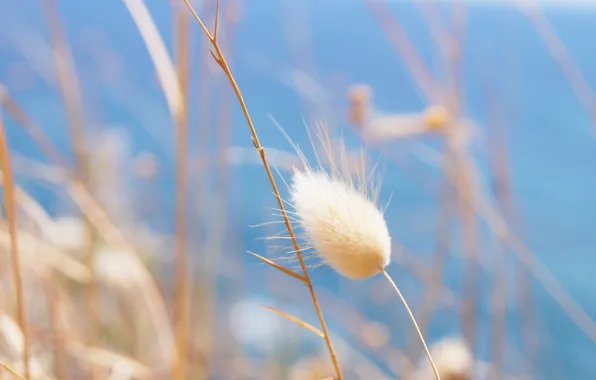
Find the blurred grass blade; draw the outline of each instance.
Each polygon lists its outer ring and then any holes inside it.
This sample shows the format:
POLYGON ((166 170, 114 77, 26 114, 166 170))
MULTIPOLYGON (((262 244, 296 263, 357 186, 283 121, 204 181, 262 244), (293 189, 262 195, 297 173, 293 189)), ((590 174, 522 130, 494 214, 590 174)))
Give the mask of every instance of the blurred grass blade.
POLYGON ((324 334, 318 329, 307 323, 299 319, 279 310, 275 308, 263 305, 259 305, 262 307, 269 310, 274 312, 283 317, 309 330, 317 335, 323 339, 325 338, 324 334))
POLYGON ((256 257, 265 263, 281 271, 286 274, 303 282, 307 281, 306 280, 303 276, 274 262, 253 252, 249 251, 248 252, 248 253, 256 257))

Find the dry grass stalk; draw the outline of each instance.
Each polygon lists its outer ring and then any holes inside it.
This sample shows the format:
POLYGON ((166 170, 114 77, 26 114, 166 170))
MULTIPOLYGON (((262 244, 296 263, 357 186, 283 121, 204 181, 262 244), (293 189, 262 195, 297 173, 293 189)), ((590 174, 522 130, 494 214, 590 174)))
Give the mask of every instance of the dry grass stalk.
MULTIPOLYGON (((280 194, 277 185, 267 161, 264 149, 260 144, 256 131, 240 90, 229 67, 217 40, 219 13, 217 8, 213 33, 208 30, 188 0, 184 0, 189 9, 210 41, 215 52, 211 52, 212 56, 222 69, 226 75, 238 99, 247 122, 251 131, 253 143, 259 153, 278 203, 280 209, 283 215, 285 225, 289 233, 304 275, 307 281, 307 285, 315 308, 336 373, 338 380, 342 380, 342 376, 339 364, 337 360, 323 316, 303 258, 302 253, 295 236, 290 221, 280 194)), ((219 0, 216 7, 219 8, 219 0)))
POLYGON ((437 380, 441 379, 439 372, 434 362, 430 352, 426 344, 425 340, 413 314, 406 301, 399 289, 391 278, 383 268, 382 273, 394 289, 402 302, 408 313, 410 318, 413 323, 417 333, 418 334, 423 346, 434 374, 437 380))
MULTIPOLYGON (((66 253, 59 250, 39 239, 36 235, 20 230, 15 235, 18 241, 19 251, 23 262, 32 267, 41 268, 52 268, 62 273, 66 276, 82 284, 87 284, 91 277, 88 268, 72 258, 66 253)), ((5 247, 10 249, 12 236, 11 238, 10 227, 6 231, 4 226, 0 224, 0 247, 5 247)))
MULTIPOLYGON (((491 229, 496 236, 503 241, 516 257, 540 283, 566 313, 569 318, 593 341, 596 342, 596 323, 573 297, 564 288, 554 274, 550 271, 546 265, 539 260, 531 250, 527 248, 525 244, 517 238, 502 216, 489 202, 481 193, 474 193, 473 198, 476 205, 476 209, 478 214, 491 229)), ((480 171, 474 164, 472 160, 468 159, 468 165, 467 170, 475 174, 480 171)))
POLYGON ((89 169, 88 162, 88 150, 86 146, 86 140, 84 126, 83 111, 78 82, 76 77, 74 64, 66 41, 65 40, 59 19, 57 13, 57 4, 52 0, 44 0, 43 3, 45 13, 51 36, 53 54, 60 92, 62 97, 66 112, 68 123, 70 133, 72 137, 72 146, 74 155, 77 162, 78 169, 81 174, 85 178, 89 169))
POLYGON ((363 0, 373 14, 378 20, 385 33, 404 60, 423 95, 426 99, 432 102, 438 101, 438 93, 430 71, 415 46, 409 38, 397 20, 391 15, 392 13, 383 2, 368 0, 363 0))
POLYGON ((297 273, 292 270, 282 266, 278 264, 271 260, 257 254, 249 251, 248 253, 256 257, 260 260, 269 265, 279 270, 285 274, 294 278, 306 284, 306 280, 304 276, 297 273))
POLYGON ((25 377, 22 376, 18 373, 12 368, 7 364, 0 361, 0 368, 5 371, 9 373, 16 378, 21 380, 25 380, 25 377))
POLYGON ((174 315, 176 342, 176 351, 173 369, 175 379, 185 379, 186 367, 189 314, 189 300, 188 261, 185 244, 186 240, 186 216, 188 177, 188 118, 187 105, 189 73, 189 19, 184 9, 180 8, 176 10, 177 31, 176 35, 177 69, 177 74, 176 78, 179 82, 180 95, 180 105, 177 113, 173 115, 176 129, 177 151, 176 180, 176 233, 174 249, 175 258, 174 315))
MULTIPOLYGON (((227 225, 228 217, 229 177, 229 167, 226 152, 229 144, 233 112, 230 111, 235 100, 233 91, 228 89, 219 92, 218 110, 216 122, 215 143, 217 148, 216 165, 216 186, 218 193, 211 197, 209 208, 214 211, 207 211, 207 215, 212 215, 207 246, 205 250, 210 255, 205 255, 205 264, 206 272, 201 275, 200 283, 205 296, 199 300, 203 325, 200 332, 202 351, 207 363, 202 369, 204 379, 208 376, 213 358, 212 353, 214 346, 216 330, 212 328, 217 318, 217 281, 223 249, 228 249, 226 236, 228 236, 227 225)), ((238 13, 240 5, 237 1, 228 1, 222 12, 222 16, 226 22, 226 39, 219 44, 226 51, 232 51, 234 39, 235 26, 239 17, 238 13), (225 40, 225 46, 221 45, 225 40)), ((199 82, 207 82, 207 78, 200 76, 199 82)), ((202 95, 204 83, 198 91, 202 95)), ((202 180, 201 187, 206 186, 207 182, 202 180)), ((207 56, 208 61, 203 63, 211 62, 211 57, 207 56)), ((201 202, 203 193, 199 192, 201 202)), ((205 38, 200 39, 208 44, 205 38)), ((228 65, 232 64, 228 57, 228 65)), ((204 129, 209 129, 206 123, 204 129)), ((204 161, 204 167, 208 167, 204 161)), ((234 279, 239 281, 238 276, 234 279)))
POLYGON ((4 106, 7 112, 30 136, 48 158, 53 162, 66 170, 71 167, 68 160, 64 157, 45 134, 42 128, 40 128, 18 103, 14 99, 4 84, 0 82, 0 105, 4 106))
POLYGON ((75 341, 67 342, 67 349, 71 355, 90 365, 96 365, 108 369, 114 368, 117 365, 123 363, 127 365, 131 373, 131 377, 142 379, 146 379, 152 377, 152 372, 150 368, 134 359, 100 348, 91 346, 87 346, 75 341))
POLYGON ((59 183, 65 187, 69 196, 82 212, 86 219, 90 221, 100 236, 110 246, 121 250, 123 254, 127 255, 143 269, 139 283, 139 289, 142 289, 141 295, 148 308, 155 330, 159 348, 163 355, 162 360, 166 361, 170 360, 172 339, 169 319, 165 305, 155 282, 137 255, 135 248, 111 219, 96 199, 92 196, 78 176, 72 169, 66 159, 53 144, 44 132, 12 98, 5 88, 0 88, 0 97, 7 109, 19 124, 33 139, 36 144, 40 147, 47 158, 64 169, 64 175, 63 182, 59 183))
POLYGON ((11 267, 15 290, 17 306, 17 316, 18 324, 23 336, 23 344, 22 351, 25 379, 30 380, 29 353, 29 338, 27 326, 27 321, 24 306, 24 300, 23 287, 21 273, 21 266, 16 229, 16 214, 14 188, 14 184, 10 159, 9 147, 1 113, 0 116, 0 168, 2 171, 2 180, 4 187, 4 200, 10 238, 11 267))
POLYGON ((273 307, 269 306, 262 305, 260 306, 275 313, 291 321, 312 332, 316 335, 323 339, 325 338, 324 334, 318 329, 300 319, 293 316, 273 307))
MULTIPOLYGON (((57 3, 53 0, 45 0, 43 3, 47 21, 50 30, 54 60, 61 94, 66 111, 69 129, 72 141, 72 147, 76 161, 78 171, 83 181, 88 184, 90 179, 88 150, 86 146, 86 141, 82 102, 74 63, 65 38, 57 12, 57 3)), ((100 322, 100 306, 98 285, 94 275, 93 263, 94 259, 94 233, 92 224, 85 220, 85 234, 84 257, 90 276, 89 280, 85 286, 86 298, 86 318, 88 325, 86 330, 88 343, 92 345, 98 344, 98 334, 100 322)), ((93 378, 98 377, 93 370, 93 378)))
POLYGON ((129 12, 146 45, 157 72, 171 115, 176 118, 183 110, 183 95, 174 65, 163 40, 150 14, 143 1, 137 0, 123 0, 123 1, 129 12))
POLYGON ((549 52, 560 68, 563 74, 567 79, 576 95, 589 113, 593 126, 596 126, 596 93, 577 64, 573 60, 564 43, 544 13, 540 9, 539 2, 530 0, 528 1, 518 1, 518 6, 526 15, 539 35, 544 41, 549 52))
MULTIPOLYGON (((437 234, 436 241, 428 270, 431 274, 423 277, 427 279, 424 294, 417 314, 420 328, 424 332, 436 307, 435 305, 439 298, 445 287, 439 279, 442 277, 443 271, 447 261, 449 247, 451 240, 451 235, 449 227, 453 217, 454 209, 451 201, 452 197, 452 189, 448 183, 444 182, 440 189, 439 201, 440 207, 437 217, 437 234)), ((411 347, 408 353, 409 358, 414 358, 414 341, 417 339, 413 333, 408 340, 407 347, 411 347)))
MULTIPOLYGON (((455 338, 446 338, 434 344, 431 349, 433 355, 444 380, 472 380, 474 372, 475 359, 467 344, 462 340, 455 338)), ((415 380, 429 380, 433 377, 427 367, 421 366, 418 370, 415 380)))
POLYGON ((460 169, 459 158, 452 157, 456 160, 456 172, 455 174, 457 183, 456 187, 458 195, 459 204, 463 230, 462 235, 464 242, 465 257, 464 270, 464 287, 466 294, 462 303, 462 311, 461 326, 465 338, 474 347, 476 339, 477 324, 476 305, 478 295, 478 256, 479 246, 477 236, 477 221, 470 187, 474 186, 470 177, 466 175, 466 171, 460 169))
MULTIPOLYGON (((509 181, 507 147, 507 123, 505 122, 502 102, 494 95, 497 91, 491 86, 487 86, 486 92, 487 96, 486 108, 489 116, 489 152, 493 176, 493 190, 498 204, 499 210, 510 222, 514 220, 512 196, 509 181)), ((492 323, 491 336, 488 350, 492 365, 489 374, 489 379, 502 379, 505 356, 505 349, 507 338, 507 323, 506 319, 507 303, 507 267, 508 263, 507 252, 502 241, 497 241, 495 245, 494 254, 496 254, 493 285, 493 293, 491 299, 492 323)), ((517 311, 527 317, 532 317, 527 313, 532 307, 530 302, 522 307, 517 311)), ((523 326, 522 330, 532 331, 533 326, 523 326)), ((519 273, 522 277, 527 278, 526 273, 519 273)), ((522 335, 526 337, 527 333, 522 335)))
MULTIPOLYGON (((209 215, 213 215, 208 209, 210 203, 205 204, 205 195, 208 191, 209 181, 204 180, 208 169, 212 166, 212 162, 210 145, 212 140, 211 132, 215 129, 211 127, 215 120, 211 115, 216 103, 213 93, 214 87, 210 67, 212 63, 211 58, 206 52, 210 42, 203 38, 198 38, 198 50, 206 54, 198 54, 198 67, 196 71, 198 79, 196 103, 194 107, 197 111, 197 151, 190 174, 191 187, 197 189, 189 202, 196 206, 196 223, 199 223, 209 215)), ((197 345, 197 355, 201 358, 196 379, 203 380, 208 377, 211 364, 209 359, 212 352, 215 332, 212 327, 216 318, 215 314, 217 293, 215 283, 217 275, 215 264, 212 270, 208 270, 200 276, 195 276, 191 279, 190 298, 192 306, 191 316, 193 320, 194 339, 191 343, 197 345)), ((211 268, 212 263, 216 263, 219 259, 220 252, 209 251, 209 255, 200 255, 208 250, 194 251, 199 260, 207 262, 205 266, 211 268)), ((210 1, 204 1, 201 5, 201 11, 206 13, 211 11, 214 4, 210 1)), ((222 218, 219 214, 215 214, 218 224, 222 218)), ((196 230, 201 230, 194 226, 190 227, 196 230)), ((182 8, 185 6, 179 3, 182 8)), ((214 226, 216 230, 219 226, 214 226)), ((200 240, 204 236, 199 236, 200 240)), ((201 246, 200 242, 197 247, 201 246)))
POLYGON ((177 28, 176 32, 177 70, 174 65, 161 36, 150 14, 142 1, 123 0, 127 7, 146 45, 154 64, 176 128, 177 151, 176 182, 176 236, 174 250, 175 257, 174 316, 176 342, 173 369, 175 378, 184 379, 188 330, 189 296, 188 264, 185 250, 186 228, 186 214, 188 175, 188 120, 187 105, 189 70, 188 40, 189 36, 188 25, 188 20, 185 13, 178 9, 175 10, 177 28))
POLYGON ((57 287, 58 287, 57 281, 49 275, 45 282, 45 297, 47 304, 47 308, 49 311, 49 316, 50 330, 52 334, 53 366, 55 372, 58 379, 63 380, 67 380, 69 377, 66 360, 65 359, 64 334, 61 313, 61 302, 57 287))
POLYGON ((360 342, 375 354, 375 358, 382 361, 392 373, 396 377, 405 376, 412 365, 411 361, 402 353, 400 349, 391 344, 391 332, 388 326, 381 323, 369 320, 345 300, 328 291, 321 291, 321 295, 327 305, 328 305, 332 318, 342 322, 343 326, 354 339, 360 342))

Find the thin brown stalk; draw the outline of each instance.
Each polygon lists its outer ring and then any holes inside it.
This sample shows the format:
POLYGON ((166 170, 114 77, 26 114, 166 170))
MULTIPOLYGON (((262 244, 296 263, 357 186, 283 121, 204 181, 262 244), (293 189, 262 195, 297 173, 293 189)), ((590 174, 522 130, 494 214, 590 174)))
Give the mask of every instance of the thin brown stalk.
POLYGON ((568 51, 564 43, 546 16, 541 10, 537 2, 532 0, 522 2, 518 5, 528 18, 539 35, 543 40, 549 52, 558 65, 563 74, 567 79, 576 95, 589 113, 594 128, 596 128, 596 93, 577 64, 573 60, 568 51))
POLYGON ((0 82, 0 104, 5 108, 7 112, 29 135, 34 141, 37 146, 41 149, 46 157, 59 166, 68 170, 72 169, 71 165, 68 160, 64 157, 45 134, 44 132, 15 100, 4 85, 0 82))
MULTIPOLYGON (((65 39, 57 11, 57 5, 54 0, 44 0, 43 6, 50 32, 55 65, 61 94, 66 112, 70 134, 72 138, 72 146, 77 168, 83 181, 88 184, 90 180, 88 151, 86 145, 85 128, 79 87, 71 54, 65 39)), ((85 221, 86 229, 86 235, 84 251, 85 263, 91 275, 89 282, 85 285, 86 299, 86 319, 88 323, 88 327, 86 331, 88 344, 93 345, 98 344, 99 318, 100 312, 99 291, 97 281, 94 274, 94 251, 93 247, 94 233, 92 225, 89 221, 85 221)), ((92 376, 96 379, 97 375, 92 368, 92 376)))
POLYGON ((187 352, 189 300, 188 261, 185 244, 186 240, 186 219, 188 172, 188 123, 187 104, 189 69, 189 19, 183 8, 176 11, 177 28, 176 39, 176 45, 177 77, 181 94, 180 105, 177 113, 173 115, 177 133, 176 199, 176 233, 174 250, 175 256, 174 315, 176 342, 176 352, 173 356, 175 362, 173 368, 174 378, 181 380, 186 377, 186 364, 187 352))
MULTIPOLYGON (((503 243, 499 240, 495 245, 495 265, 491 305, 492 325, 489 352, 492 364, 488 378, 496 380, 502 377, 502 371, 507 332, 507 324, 505 316, 507 305, 507 261, 506 250, 503 243)), ((501 113, 497 109, 499 102, 491 97, 487 103, 491 125, 490 147, 489 151, 493 170, 493 190, 503 213, 503 207, 509 195, 506 156, 503 137, 505 125, 498 120, 501 113)), ((492 94, 494 89, 490 89, 485 93, 492 94)))
MULTIPOLYGON (((507 152, 507 125, 512 123, 510 117, 504 121, 503 102, 493 97, 497 90, 491 86, 493 82, 488 81, 489 85, 485 92, 488 96, 487 103, 487 109, 489 116, 489 150, 494 178, 493 185, 497 203, 497 210, 517 232, 520 228, 520 217, 516 211, 509 176, 509 160, 507 152)), ((494 323, 489 351, 493 363, 491 375, 494 380, 502 377, 502 370, 505 353, 507 324, 505 316, 507 305, 506 295, 507 289, 506 266, 508 262, 505 256, 508 252, 504 241, 499 241, 499 249, 495 275, 496 279, 492 303, 492 312, 494 323)), ((515 265, 515 272, 518 292, 517 303, 517 309, 520 315, 522 335, 527 351, 525 355, 525 363, 531 371, 535 359, 537 343, 533 307, 533 300, 530 280, 526 269, 521 265, 515 265)))
POLYGON ((478 249, 479 251, 477 220, 473 198, 475 193, 473 178, 465 169, 467 156, 465 152, 466 147, 462 148, 458 143, 452 144, 451 138, 467 131, 460 129, 467 128, 460 123, 462 59, 462 44, 463 36, 466 26, 466 8, 461 4, 453 4, 452 9, 452 23, 449 38, 448 54, 446 62, 447 67, 446 102, 454 122, 448 125, 452 133, 446 135, 449 152, 445 157, 446 160, 451 160, 453 169, 453 179, 457 192, 462 225, 462 234, 465 253, 464 270, 464 288, 466 293, 462 303, 462 331, 473 353, 476 345, 477 321, 476 305, 478 293, 477 281, 478 277, 478 249))
MULTIPOLYGON (((453 193, 451 185, 445 181, 441 186, 439 200, 440 205, 439 214, 437 220, 437 232, 436 241, 429 268, 430 274, 427 278, 425 290, 419 309, 417 312, 419 325, 423 334, 436 307, 435 305, 439 298, 443 290, 444 286, 441 280, 443 271, 448 257, 449 247, 451 240, 451 226, 454 208, 452 204, 453 193)), ((414 358, 414 353, 416 336, 413 332, 408 339, 407 347, 409 348, 407 354, 410 359, 414 358)))
POLYGON ((292 277, 297 279, 303 282, 306 282, 304 276, 301 275, 270 260, 253 252, 248 251, 248 253, 256 257, 265 263, 279 270, 285 274, 292 277))
MULTIPOLYGON (((308 21, 308 8, 309 4, 306 2, 289 2, 287 7, 292 7, 286 12, 288 16, 284 20, 284 25, 285 39, 291 53, 294 64, 292 70, 298 69, 308 74, 313 78, 317 78, 316 61, 315 50, 312 44, 312 37, 309 32, 308 28, 303 27, 308 21)), ((300 100, 302 107, 301 107, 310 118, 320 118, 320 108, 324 105, 312 100, 307 101, 301 95, 300 100)))
POLYGON ((279 315, 291 321, 312 332, 316 335, 323 339, 324 339, 324 335, 320 330, 305 322, 298 318, 292 316, 278 309, 268 306, 262 305, 260 306, 264 308, 274 312, 279 315))
MULTIPOLYGON (((515 215, 508 169, 509 163, 507 151, 507 125, 512 123, 510 118, 505 119, 503 100, 496 97, 497 89, 488 75, 485 80, 487 84, 485 92, 487 96, 486 107, 489 122, 488 127, 489 155, 491 164, 493 192, 497 201, 497 209, 510 224, 520 219, 515 215)), ((504 241, 499 238, 496 244, 494 268, 493 294, 491 302, 492 326, 490 344, 488 350, 492 365, 489 371, 489 379, 502 379, 507 341, 507 322, 506 318, 508 281, 507 277, 508 251, 504 241)), ((528 289, 527 275, 521 266, 515 265, 520 277, 520 293, 525 294, 528 289)), ((529 303, 520 306, 518 310, 523 317, 532 317, 531 309, 532 309, 530 298, 522 300, 529 303)), ((532 334, 533 323, 522 326, 522 335, 525 339, 532 334)))
POLYGON ((29 353, 29 338, 25 312, 20 262, 20 257, 17 244, 16 227, 16 212, 15 205, 14 184, 10 159, 9 147, 1 114, 0 115, 0 168, 2 171, 2 179, 4 187, 4 200, 10 238, 11 267, 16 296, 18 325, 22 332, 23 339, 22 354, 22 358, 24 366, 24 378, 30 380, 29 353))
MULTIPOLYGON (((219 92, 220 96, 217 106, 218 110, 215 133, 216 157, 216 185, 217 193, 210 198, 208 215, 215 215, 210 221, 209 236, 211 241, 208 250, 209 254, 204 256, 206 272, 201 275, 202 285, 205 290, 205 297, 200 301, 203 320, 207 322, 202 327, 201 337, 204 356, 207 364, 203 370, 204 374, 202 378, 207 377, 215 359, 213 353, 216 331, 213 327, 217 319, 216 309, 218 300, 217 279, 221 264, 221 256, 224 249, 229 249, 227 236, 229 183, 229 168, 226 155, 230 137, 232 109, 235 100, 233 91, 226 89, 219 92)), ((237 1, 228 1, 221 13, 226 22, 225 39, 225 50, 231 52, 233 48, 233 39, 236 21, 234 13, 239 5, 237 1)), ((209 130, 208 124, 203 124, 204 132, 209 130)), ((204 181, 199 186, 204 187, 208 181, 204 181)), ((200 77, 200 82, 204 81, 208 78, 200 77)), ((209 151, 206 147, 202 152, 209 151)), ((229 58, 227 64, 231 64, 229 58)), ((225 85, 225 82, 217 85, 225 85)), ((210 105, 208 99, 206 105, 210 105)), ((203 92, 204 88, 198 90, 203 92)))
POLYGON ((436 102, 438 93, 430 71, 426 63, 405 31, 383 2, 370 0, 363 0, 376 18, 398 53, 399 53, 426 100, 432 102, 436 102))
POLYGON ((401 292, 395 283, 389 275, 384 268, 380 267, 380 270, 383 275, 391 285, 396 292, 401 301, 406 309, 411 319, 418 334, 427 356, 430 364, 437 380, 440 380, 440 376, 433 360, 422 333, 412 312, 408 305, 408 304, 401 292))
POLYGON ((429 28, 430 35, 436 47, 438 48, 439 52, 438 58, 441 60, 446 60, 449 54, 449 45, 447 40, 448 36, 446 27, 439 11, 439 5, 435 3, 422 0, 415 0, 414 3, 418 7, 427 27, 429 28))
MULTIPOLYGON (((473 202, 473 192, 470 187, 475 186, 465 171, 460 169, 461 163, 457 162, 457 171, 456 178, 459 197, 459 204, 462 221, 462 233, 465 253, 464 264, 464 287, 466 294, 462 303, 462 330, 464 336, 471 347, 475 347, 477 324, 476 305, 478 293, 478 285, 477 281, 478 277, 478 267, 477 263, 478 257, 477 222, 473 202)), ((459 161, 463 158, 460 156, 455 160, 459 161)))
MULTIPOLYGON (((0 99, 7 110, 41 149, 45 156, 56 165, 60 165, 65 171, 66 176, 64 185, 69 195, 82 212, 84 217, 93 224, 99 235, 110 246, 121 249, 136 262, 140 260, 133 245, 131 245, 124 235, 96 199, 92 196, 64 156, 59 152, 45 133, 23 109, 19 106, 5 89, 0 86, 0 99)), ((162 298, 155 282, 148 272, 142 272, 143 291, 141 294, 144 298, 156 330, 160 347, 169 347, 171 342, 169 318, 162 298)), ((144 267, 140 262, 139 266, 144 267)))
MULTIPOLYGON (((216 313, 218 292, 216 286, 227 221, 227 200, 228 172, 226 157, 226 147, 229 134, 231 113, 230 107, 234 100, 232 91, 219 92, 222 98, 217 102, 213 94, 213 87, 209 70, 210 56, 201 54, 199 58, 198 79, 198 142, 197 169, 193 170, 195 183, 197 188, 195 195, 198 207, 196 219, 199 223, 204 220, 204 211, 209 215, 215 215, 214 219, 210 221, 207 242, 209 248, 204 250, 208 255, 198 255, 201 264, 206 270, 198 277, 198 281, 193 279, 193 289, 197 289, 196 295, 192 294, 194 304, 199 306, 196 310, 197 315, 196 320, 198 327, 194 333, 200 341, 200 349, 198 353, 202 360, 197 369, 196 379, 205 379, 212 374, 215 358, 212 354, 216 332, 213 327, 217 318, 216 313), (209 187, 209 181, 204 180, 204 176, 210 165, 211 161, 209 145, 212 140, 211 131, 214 131, 218 155, 216 159, 216 186, 218 194, 210 198, 205 208, 204 197, 209 187), (211 110, 217 106, 219 110, 217 117, 217 128, 210 128, 210 118, 211 110)), ((204 2, 202 6, 202 12, 209 12, 213 6, 213 2, 204 2)), ((203 47, 209 47, 209 41, 200 37, 200 51, 206 51, 203 47)), ((229 1, 228 6, 233 7, 235 3, 229 1)), ((226 33, 228 43, 231 36, 226 33)), ((184 12, 188 11, 180 4, 184 12)), ((227 13, 224 9, 224 18, 227 13)))
MULTIPOLYGON (((502 216, 484 196, 481 192, 474 191, 473 198, 475 212, 497 237, 503 240, 511 251, 532 276, 540 283, 566 313, 576 326, 582 330, 592 341, 596 342, 596 323, 581 306, 566 290, 545 264, 541 262, 531 250, 518 238, 507 224, 502 216)), ((479 169, 471 157, 460 161, 470 175, 480 173, 479 169)), ((450 176, 445 177, 455 186, 454 179, 450 176)))
MULTIPOLYGON (((231 117, 232 113, 230 110, 234 100, 234 93, 230 91, 223 91, 219 106, 218 121, 218 125, 216 137, 216 144, 219 154, 217 165, 218 165, 218 188, 224 195, 223 199, 227 199, 229 190, 229 168, 226 156, 226 150, 230 143, 231 117)), ((228 2, 223 12, 224 17, 227 23, 226 30, 226 45, 227 51, 232 51, 234 47, 234 38, 235 26, 238 20, 236 18, 240 5, 238 1, 233 0, 228 2)), ((230 64, 230 58, 227 63, 230 64)))
POLYGON ((463 46, 462 41, 464 41, 467 24, 467 10, 464 4, 458 3, 452 4, 452 24, 447 39, 448 43, 447 48, 448 53, 446 57, 447 71, 447 98, 445 101, 452 116, 457 118, 460 114, 460 104, 462 96, 463 52, 463 46))
POLYGON ((44 0, 43 3, 47 21, 50 31, 56 71, 58 78, 59 87, 64 104, 70 132, 72 139, 72 145, 73 151, 79 170, 85 178, 88 170, 88 162, 84 124, 80 94, 78 83, 76 79, 74 66, 71 55, 63 35, 58 16, 56 12, 57 6, 53 0, 44 0))
MULTIPOLYGON (((592 318, 582 307, 565 289, 553 273, 536 256, 521 240, 515 236, 501 215, 481 194, 476 194, 475 197, 477 213, 492 230, 496 236, 503 240, 508 248, 512 251, 521 264, 537 279, 544 288, 567 314, 570 319, 593 341, 596 342, 596 324, 592 318)), ((472 167, 467 170, 478 172, 478 168, 472 167)), ((474 165, 473 159, 469 158, 467 163, 474 165)))
MULTIPOLYGON (((194 9, 188 0, 183 0, 201 27, 206 36, 209 38, 215 52, 211 52, 213 57, 220 66, 226 75, 238 99, 244 115, 251 132, 253 143, 260 155, 264 167, 284 218, 284 222, 292 241, 293 245, 307 284, 324 336, 338 380, 342 380, 341 370, 328 332, 324 318, 302 255, 302 253, 292 228, 285 206, 266 158, 265 150, 260 144, 256 130, 254 126, 241 92, 223 54, 215 35, 210 32, 196 13, 194 9)), ((218 14, 216 14, 216 19, 218 18, 218 14)))
POLYGON ((18 373, 6 363, 0 362, 0 368, 5 371, 9 373, 18 379, 25 380, 25 377, 22 376, 18 373))
MULTIPOLYGON (((400 376, 405 379, 409 379, 408 374, 412 372, 413 368, 413 363, 404 354, 401 350, 391 344, 391 339, 389 335, 384 335, 381 342, 368 340, 365 332, 367 327, 372 323, 376 323, 361 314, 352 304, 341 298, 331 292, 322 290, 320 296, 328 307, 331 317, 341 322, 348 332, 353 338, 361 343, 374 353, 376 358, 382 361, 396 378, 400 376)), ((389 326, 380 325, 386 328, 389 334, 389 326)))
POLYGON ((49 321, 52 334, 53 352, 53 363, 54 371, 58 379, 65 380, 69 378, 66 361, 65 360, 64 337, 61 318, 60 301, 57 289, 56 279, 51 276, 47 276, 45 283, 45 287, 46 299, 49 312, 49 321))

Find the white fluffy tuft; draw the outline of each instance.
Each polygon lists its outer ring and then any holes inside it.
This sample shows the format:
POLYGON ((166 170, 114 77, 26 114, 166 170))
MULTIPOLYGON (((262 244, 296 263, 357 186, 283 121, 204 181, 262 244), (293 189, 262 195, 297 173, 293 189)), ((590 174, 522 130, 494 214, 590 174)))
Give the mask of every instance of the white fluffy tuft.
POLYGON ((306 171, 295 171, 291 188, 291 199, 300 223, 307 238, 314 247, 320 257, 340 274, 351 279, 364 279, 376 274, 390 262, 391 239, 382 213, 373 202, 369 200, 364 190, 358 189, 350 182, 330 177, 326 172, 307 169, 306 171))

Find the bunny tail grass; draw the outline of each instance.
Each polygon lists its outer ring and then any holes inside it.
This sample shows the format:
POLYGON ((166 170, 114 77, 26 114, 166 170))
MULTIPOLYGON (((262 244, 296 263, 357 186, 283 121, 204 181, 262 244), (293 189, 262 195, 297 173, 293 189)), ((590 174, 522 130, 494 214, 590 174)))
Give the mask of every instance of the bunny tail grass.
POLYGON ((383 267, 380 267, 380 271, 392 286, 401 300, 409 315, 419 336, 423 346, 428 358, 433 371, 437 380, 440 380, 440 376, 431 355, 421 331, 412 312, 407 303, 401 292, 395 283, 383 267))

